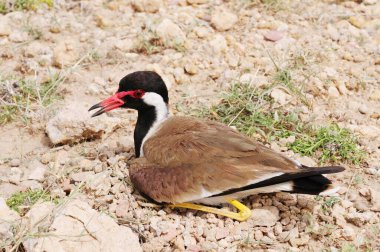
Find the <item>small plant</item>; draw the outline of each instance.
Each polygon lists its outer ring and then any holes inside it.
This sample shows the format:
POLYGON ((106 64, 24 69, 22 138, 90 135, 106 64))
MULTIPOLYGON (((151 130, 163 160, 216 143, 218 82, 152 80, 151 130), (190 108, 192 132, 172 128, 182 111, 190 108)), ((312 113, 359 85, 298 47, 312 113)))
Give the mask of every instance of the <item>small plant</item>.
POLYGON ((297 114, 297 110, 288 110, 284 108, 273 109, 273 100, 269 95, 272 87, 265 89, 252 88, 249 84, 239 83, 235 83, 230 89, 218 105, 214 106, 207 110, 201 110, 200 116, 220 121, 225 124, 234 126, 240 131, 250 136, 258 137, 265 142, 277 141, 294 135, 295 141, 287 144, 288 148, 297 153, 308 156, 313 156, 319 159, 321 163, 332 162, 330 163, 345 162, 356 164, 360 164, 365 158, 364 151, 359 148, 357 140, 347 129, 341 128, 335 124, 319 127, 301 121, 297 114))
POLYGON ((329 210, 331 210, 333 206, 337 203, 338 203, 342 200, 340 198, 336 197, 326 197, 322 205, 322 209, 326 211, 329 210))
POLYGON ((33 81, 19 80, 12 78, 0 80, 0 125, 10 122, 19 115, 25 120, 29 117, 31 112, 35 111, 39 108, 48 106, 61 97, 56 92, 58 86, 62 81, 61 75, 53 75, 49 81, 42 83, 38 83, 33 81))
POLYGON ((49 7, 53 7, 55 1, 51 0, 0 0, 0 13, 3 14, 14 11, 29 10, 36 10, 41 4, 45 4, 49 7))
POLYGON ((27 190, 29 191, 14 193, 6 202, 6 204, 12 209, 17 212, 22 216, 36 203, 40 200, 43 201, 52 201, 56 203, 57 203, 57 200, 52 198, 49 193, 43 190, 27 190))

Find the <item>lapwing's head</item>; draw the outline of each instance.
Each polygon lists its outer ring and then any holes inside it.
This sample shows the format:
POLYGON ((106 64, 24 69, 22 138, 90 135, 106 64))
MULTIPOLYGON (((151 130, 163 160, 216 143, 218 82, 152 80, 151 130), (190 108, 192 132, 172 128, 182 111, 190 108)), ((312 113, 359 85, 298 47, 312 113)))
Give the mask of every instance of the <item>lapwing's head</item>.
POLYGON ((92 117, 97 116, 117 108, 127 108, 142 111, 154 107, 158 107, 167 106, 169 100, 167 87, 161 77, 156 72, 150 71, 138 71, 127 75, 120 80, 118 89, 116 93, 110 97, 99 103, 92 106, 89 111, 99 108, 101 109, 92 115, 92 117))

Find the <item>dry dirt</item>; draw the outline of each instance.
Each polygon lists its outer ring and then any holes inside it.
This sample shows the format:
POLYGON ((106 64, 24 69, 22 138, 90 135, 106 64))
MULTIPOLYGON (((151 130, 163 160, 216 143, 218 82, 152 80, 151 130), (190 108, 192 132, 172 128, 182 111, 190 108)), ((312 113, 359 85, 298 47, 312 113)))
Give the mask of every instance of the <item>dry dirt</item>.
MULTIPOLYGON (((69 1, 56 0, 52 9, 42 5, 35 10, 11 12, 5 15, 0 14, 0 59, 1 109, 10 102, 4 99, 9 85, 22 78, 37 86, 58 73, 62 81, 57 81, 59 97, 46 107, 36 102, 26 108, 22 108, 13 121, 0 126, 0 197, 7 199, 15 192, 42 188, 65 204, 56 206, 46 203, 46 209, 60 209, 42 212, 46 215, 54 213, 55 220, 36 222, 29 232, 20 233, 20 229, 0 229, 1 236, 23 242, 23 247, 29 251, 54 250, 58 247, 64 251, 132 251, 125 243, 109 243, 115 233, 101 233, 110 237, 104 240, 96 236, 97 230, 86 229, 85 216, 79 210, 105 217, 97 225, 109 225, 117 233, 122 232, 117 228, 128 227, 138 236, 143 251, 249 251, 253 250, 274 251, 380 251, 380 2, 375 0, 356 1, 331 1, 239 0, 223 1, 219 0, 69 1), (131 111, 118 111, 99 117, 107 131, 100 131, 89 116, 86 109, 115 92, 119 79, 131 72, 139 70, 154 70, 162 76, 170 89, 171 107, 173 115, 201 105, 209 106, 220 99, 220 93, 236 81, 247 80, 258 86, 271 82, 276 71, 276 66, 291 71, 293 82, 303 88, 312 107, 302 106, 294 97, 282 92, 278 98, 279 105, 300 106, 305 120, 314 120, 315 124, 334 122, 357 133, 362 146, 368 154, 367 162, 359 166, 348 165, 346 172, 330 177, 340 185, 339 197, 318 199, 311 196, 285 194, 252 196, 244 201, 251 209, 255 209, 256 217, 242 223, 210 214, 184 210, 175 210, 146 203, 134 190, 129 180, 126 161, 134 157, 132 135, 136 114, 131 111), (65 242, 72 229, 59 230, 67 236, 58 238, 56 226, 64 214, 58 210, 67 206, 79 227, 86 230, 85 238, 75 232, 77 243, 65 242), (51 144, 60 139, 69 144, 51 144), (57 130, 66 134, 53 137, 57 130), (66 111, 73 111, 71 118, 66 111), (64 123, 64 129, 56 129, 64 123)), ((8 210, 4 211, 17 227, 25 225, 8 210)), ((131 237, 132 250, 138 250, 137 240, 131 237)), ((318 160, 305 158, 305 162, 318 164, 318 160)), ((7 251, 14 243, 1 244, 7 251)), ((22 217, 33 219, 33 213, 22 217)), ((286 155, 295 155, 285 150, 286 155)))

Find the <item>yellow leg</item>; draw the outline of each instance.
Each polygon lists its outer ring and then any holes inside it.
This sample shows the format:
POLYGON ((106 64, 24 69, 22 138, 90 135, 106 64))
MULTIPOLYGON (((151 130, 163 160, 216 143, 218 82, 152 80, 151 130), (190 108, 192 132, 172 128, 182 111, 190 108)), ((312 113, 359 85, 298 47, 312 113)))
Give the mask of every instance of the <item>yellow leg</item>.
POLYGON ((207 212, 224 216, 240 221, 246 221, 251 215, 251 210, 247 207, 238 201, 236 200, 227 200, 229 203, 239 210, 237 213, 226 210, 200 205, 195 204, 191 203, 182 203, 171 205, 170 206, 170 207, 185 208, 207 212))

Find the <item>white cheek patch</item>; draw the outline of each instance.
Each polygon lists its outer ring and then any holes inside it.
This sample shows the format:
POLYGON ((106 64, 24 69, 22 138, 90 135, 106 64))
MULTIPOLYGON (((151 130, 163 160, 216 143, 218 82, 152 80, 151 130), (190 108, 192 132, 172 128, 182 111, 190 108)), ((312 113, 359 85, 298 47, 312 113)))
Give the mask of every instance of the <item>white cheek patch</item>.
POLYGON ((158 94, 153 92, 148 92, 144 94, 142 98, 143 102, 147 104, 155 107, 156 116, 156 120, 153 123, 151 127, 144 138, 143 137, 142 143, 140 149, 140 157, 144 156, 143 148, 145 141, 151 137, 158 130, 160 125, 168 118, 169 114, 168 108, 162 97, 158 94))

